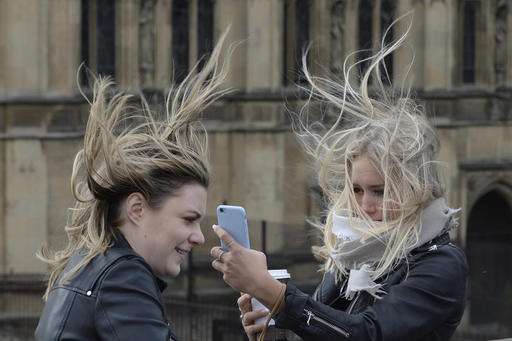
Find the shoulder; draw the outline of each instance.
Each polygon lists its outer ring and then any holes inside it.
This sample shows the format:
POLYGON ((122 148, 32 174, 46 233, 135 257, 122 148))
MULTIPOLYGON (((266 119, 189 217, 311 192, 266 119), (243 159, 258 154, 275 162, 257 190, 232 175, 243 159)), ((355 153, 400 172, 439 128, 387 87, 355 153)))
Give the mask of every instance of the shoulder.
POLYGON ((448 296, 458 296, 464 293, 468 274, 468 267, 464 251, 457 246, 451 243, 438 245, 415 255, 409 265, 409 271, 406 280, 415 280, 415 282, 429 287, 436 291, 448 296))
POLYGON ((450 270, 457 270, 463 273, 463 272, 467 271, 467 263, 465 254, 462 249, 450 242, 442 245, 434 245, 428 249, 414 254, 412 258, 412 267, 425 266, 439 266, 444 267, 449 266, 450 270))
POLYGON ((156 294, 159 291, 156 278, 152 271, 142 258, 135 256, 130 256, 128 257, 123 257, 118 259, 107 267, 98 282, 97 287, 100 292, 118 288, 131 289, 139 291, 151 292, 156 294))

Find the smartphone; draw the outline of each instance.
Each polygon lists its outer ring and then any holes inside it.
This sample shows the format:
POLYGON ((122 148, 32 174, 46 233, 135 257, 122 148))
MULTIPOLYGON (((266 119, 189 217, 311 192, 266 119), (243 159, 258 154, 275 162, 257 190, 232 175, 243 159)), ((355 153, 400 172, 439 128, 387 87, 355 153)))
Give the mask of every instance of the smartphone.
MULTIPOLYGON (((248 232, 247 217, 244 208, 239 206, 219 205, 217 208, 217 217, 218 225, 220 226, 234 238, 236 242, 245 247, 250 248, 249 236, 248 232)), ((221 248, 226 251, 228 251, 228 247, 221 241, 221 248)))

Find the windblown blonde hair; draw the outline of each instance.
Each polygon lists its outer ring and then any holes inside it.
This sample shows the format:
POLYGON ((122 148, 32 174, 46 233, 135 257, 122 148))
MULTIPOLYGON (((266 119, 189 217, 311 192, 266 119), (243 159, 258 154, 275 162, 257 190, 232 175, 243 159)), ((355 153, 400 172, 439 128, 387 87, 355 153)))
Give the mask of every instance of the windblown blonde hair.
POLYGON ((444 188, 440 178, 440 171, 437 159, 440 145, 437 135, 427 118, 424 108, 409 98, 409 91, 397 91, 385 86, 382 81, 382 71, 385 57, 400 48, 411 26, 396 42, 388 46, 382 45, 380 50, 367 60, 369 67, 360 78, 359 87, 353 87, 349 82, 361 62, 349 65, 350 56, 345 60, 343 70, 343 81, 339 82, 326 78, 311 75, 303 56, 303 72, 309 84, 310 99, 317 99, 327 104, 335 114, 334 123, 327 129, 324 125, 308 119, 305 108, 294 122, 294 130, 308 153, 315 161, 318 172, 318 182, 324 194, 328 210, 325 223, 317 224, 323 231, 323 246, 312 248, 315 255, 324 260, 323 270, 336 272, 338 279, 347 274, 349 264, 336 265, 330 255, 335 248, 344 246, 332 232, 333 214, 342 211, 349 211, 349 216, 362 218, 367 228, 355 228, 366 238, 372 237, 380 238, 386 233, 386 247, 383 257, 373 268, 372 277, 377 278, 391 270, 417 242, 422 209, 433 200, 444 195, 444 188), (354 160, 362 156, 367 157, 383 178, 384 182, 383 207, 383 222, 375 222, 358 206, 351 181, 351 171, 354 160))
POLYGON ((76 204, 70 211, 70 218, 65 228, 69 244, 62 250, 54 252, 44 247, 36 254, 40 259, 49 264, 50 270, 48 285, 44 296, 46 300, 50 291, 56 284, 67 281, 99 254, 104 253, 114 240, 116 228, 119 224, 119 205, 130 193, 141 192, 151 207, 158 208, 164 200, 175 193, 185 184, 196 183, 208 188, 210 175, 206 131, 197 118, 205 107, 230 90, 219 87, 227 76, 227 62, 232 51, 231 46, 223 63, 219 61, 225 33, 219 40, 209 59, 200 71, 195 67, 180 85, 171 88, 167 94, 164 113, 153 113, 143 96, 140 105, 136 105, 135 97, 114 92, 112 82, 107 79, 99 78, 94 82, 92 102, 88 100, 90 107, 90 112, 85 132, 83 147, 76 155, 71 176, 71 185, 76 204), (71 256, 78 251, 86 254, 81 262, 61 276, 71 256))

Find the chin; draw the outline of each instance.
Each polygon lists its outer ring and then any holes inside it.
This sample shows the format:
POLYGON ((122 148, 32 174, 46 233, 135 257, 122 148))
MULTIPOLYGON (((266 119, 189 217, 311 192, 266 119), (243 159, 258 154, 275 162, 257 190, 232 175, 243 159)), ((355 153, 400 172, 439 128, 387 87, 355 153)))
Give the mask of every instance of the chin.
POLYGON ((181 270, 180 266, 178 265, 174 266, 176 267, 168 268, 165 275, 172 277, 176 277, 180 274, 181 270))

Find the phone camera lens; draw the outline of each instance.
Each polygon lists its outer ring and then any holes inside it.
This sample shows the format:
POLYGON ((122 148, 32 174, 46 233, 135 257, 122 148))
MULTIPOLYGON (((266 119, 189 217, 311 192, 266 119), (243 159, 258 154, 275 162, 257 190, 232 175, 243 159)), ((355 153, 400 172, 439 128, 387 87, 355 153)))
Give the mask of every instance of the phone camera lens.
POLYGON ((225 211, 223 210, 225 209, 221 208, 218 210, 222 213, 225 211))

